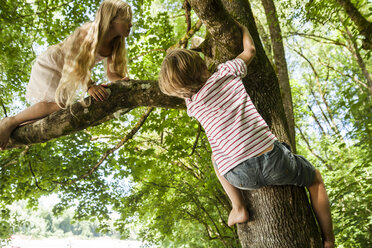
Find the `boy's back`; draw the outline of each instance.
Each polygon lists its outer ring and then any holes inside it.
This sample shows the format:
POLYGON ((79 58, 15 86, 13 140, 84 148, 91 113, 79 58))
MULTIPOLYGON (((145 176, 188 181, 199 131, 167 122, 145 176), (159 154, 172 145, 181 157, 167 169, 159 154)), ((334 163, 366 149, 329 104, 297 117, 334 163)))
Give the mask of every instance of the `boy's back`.
POLYGON ((240 163, 263 152, 275 142, 276 138, 270 131, 268 126, 257 111, 245 89, 242 80, 246 75, 247 71, 247 67, 244 61, 240 57, 219 65, 217 71, 211 76, 200 90, 190 98, 186 99, 187 111, 188 115, 196 118, 201 124, 205 130, 211 146, 214 157, 218 166, 219 172, 223 175, 240 163))

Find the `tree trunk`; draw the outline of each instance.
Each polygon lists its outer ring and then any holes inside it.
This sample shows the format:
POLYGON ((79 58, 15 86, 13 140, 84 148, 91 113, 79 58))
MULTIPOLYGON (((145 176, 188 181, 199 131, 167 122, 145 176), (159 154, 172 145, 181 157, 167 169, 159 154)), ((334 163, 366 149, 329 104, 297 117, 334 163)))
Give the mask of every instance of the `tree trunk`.
MULTIPOLYGON (((29 144, 46 142, 52 139, 85 129, 90 126, 94 126, 100 124, 113 118, 118 114, 122 114, 130 111, 131 109, 142 106, 146 106, 172 108, 185 108, 185 104, 183 100, 179 98, 171 97, 162 94, 158 86, 157 81, 141 80, 133 80, 129 81, 118 81, 108 86, 111 92, 109 98, 103 102, 91 100, 91 105, 85 108, 79 103, 75 103, 70 108, 56 112, 46 117, 31 124, 19 127, 12 133, 11 138, 7 146, 7 149, 29 144)), ((90 97, 85 99, 86 102, 90 97)))
POLYGON ((304 188, 284 186, 286 187, 274 186, 276 187, 266 187, 257 191, 255 190, 245 192, 244 196, 247 203, 250 216, 250 221, 246 224, 239 224, 238 233, 243 248, 260 248, 265 247, 269 248, 273 247, 278 248, 289 248, 322 247, 320 240, 318 229, 307 227, 310 225, 316 227, 315 220, 312 213, 311 207, 308 203, 307 197, 304 188))
MULTIPOLYGON (((257 32, 249 2, 245 0, 207 0, 203 1, 189 0, 192 7, 207 28, 208 34, 202 48, 210 68, 223 61, 234 58, 238 55, 242 48, 240 33, 232 18, 236 19, 249 29, 256 46, 256 56, 248 68, 248 76, 243 80, 247 91, 258 110, 269 125, 274 134, 282 141, 290 142, 289 129, 283 107, 278 81, 275 72, 266 56, 257 32)), ((304 189, 292 186, 282 187, 265 187, 258 190, 243 192, 250 215, 250 219, 247 223, 238 225, 238 235, 243 247, 284 247, 313 247, 322 247, 321 237, 304 189)))
POLYGON ((288 123, 289 127, 290 143, 293 151, 296 151, 295 146, 295 128, 291 90, 290 86, 286 60, 281 31, 280 26, 275 6, 273 0, 262 0, 262 4, 264 8, 269 29, 271 38, 271 42, 273 50, 274 58, 275 65, 282 97, 284 105, 284 108, 288 123))
POLYGON ((363 41, 363 48, 367 50, 372 50, 372 23, 367 20, 358 10, 351 2, 350 0, 336 0, 344 9, 354 23, 357 27, 359 31, 365 38, 363 41))

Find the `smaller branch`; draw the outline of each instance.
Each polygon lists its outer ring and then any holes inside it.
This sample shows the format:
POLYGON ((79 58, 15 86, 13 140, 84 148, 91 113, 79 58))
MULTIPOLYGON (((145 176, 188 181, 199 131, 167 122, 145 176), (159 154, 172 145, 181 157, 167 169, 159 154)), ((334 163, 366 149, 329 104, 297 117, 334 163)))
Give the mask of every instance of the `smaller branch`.
POLYGON ((92 137, 91 136, 90 141, 95 141, 101 139, 121 139, 121 137, 119 136, 111 135, 107 135, 105 136, 100 136, 92 137))
POLYGON ((202 21, 200 20, 198 20, 194 26, 188 31, 180 41, 169 48, 168 47, 167 51, 170 51, 177 48, 182 47, 182 45, 186 44, 191 37, 198 31, 199 31, 202 25, 202 21))
MULTIPOLYGON (((332 125, 329 121, 330 126, 335 133, 338 137, 339 139, 343 141, 343 138, 335 122, 333 117, 333 113, 325 97, 325 89, 322 89, 320 81, 320 76, 312 62, 301 52, 293 48, 291 48, 291 49, 304 59, 310 66, 313 72, 315 77, 315 81, 320 95, 324 105, 325 105, 327 112, 332 123, 332 125)), ((315 99, 315 94, 313 94, 313 90, 311 89, 310 89, 314 97, 315 99)), ((317 105, 320 107, 320 104, 317 105)))
POLYGON ((15 165, 20 161, 17 160, 21 157, 25 156, 26 154, 29 150, 31 146, 26 146, 24 150, 19 154, 17 159, 13 159, 8 162, 0 167, 5 168, 10 166, 15 165))
POLYGON ((1 99, 1 103, 4 113, 5 117, 8 117, 7 111, 5 106, 2 100, 1 99))
POLYGON ((173 19, 184 16, 186 14, 178 14, 180 15, 175 15, 168 18, 173 19))
POLYGON ((296 32, 291 32, 287 35, 283 36, 283 38, 287 38, 293 36, 302 36, 302 37, 314 40, 318 42, 322 42, 322 43, 335 45, 347 47, 347 45, 338 41, 328 38, 313 34, 300 33, 296 32), (327 42, 321 41, 321 40, 325 40, 329 42, 327 42))
POLYGON ((27 163, 29 164, 29 168, 32 175, 34 179, 36 187, 40 190, 43 191, 50 192, 54 191, 55 187, 54 188, 50 190, 46 190, 40 187, 37 179, 33 171, 31 164, 31 162, 27 163))
POLYGON ((320 57, 318 60, 321 64, 334 71, 338 73, 344 77, 347 77, 351 79, 358 84, 359 84, 366 89, 368 89, 368 85, 364 83, 354 76, 354 77, 348 74, 343 73, 342 71, 338 70, 332 66, 321 61, 320 57))
POLYGON ((139 120, 132 130, 118 143, 113 147, 105 152, 105 153, 101 158, 96 165, 91 168, 86 174, 82 175, 77 178, 73 180, 69 179, 69 182, 62 182, 54 181, 55 183, 65 185, 70 185, 75 183, 93 174, 101 164, 105 161, 107 157, 124 145, 128 140, 133 138, 133 137, 143 125, 147 118, 150 114, 154 108, 153 107, 149 107, 145 113, 139 120))
POLYGON ((309 141, 307 139, 301 129, 296 125, 296 128, 299 130, 301 137, 305 142, 307 146, 307 147, 312 154, 317 158, 324 164, 325 164, 327 168, 331 171, 333 170, 333 167, 327 163, 328 162, 319 155, 315 153, 315 152, 310 145, 309 141))
MULTIPOLYGON (((188 1, 189 0, 184 0, 183 6, 182 7, 185 11, 185 17, 187 25, 187 31, 188 33, 191 29, 191 7, 188 1)), ((188 41, 185 42, 185 43, 181 45, 182 48, 186 48, 187 46, 188 41)))
POLYGON ((326 133, 321 124, 318 118, 315 114, 310 105, 308 105, 308 107, 312 114, 312 116, 318 125, 323 135, 326 135, 326 133))
POLYGON ((192 156, 194 153, 199 139, 201 132, 201 125, 202 124, 198 123, 198 133, 195 141, 193 147, 191 154, 188 156, 192 156))

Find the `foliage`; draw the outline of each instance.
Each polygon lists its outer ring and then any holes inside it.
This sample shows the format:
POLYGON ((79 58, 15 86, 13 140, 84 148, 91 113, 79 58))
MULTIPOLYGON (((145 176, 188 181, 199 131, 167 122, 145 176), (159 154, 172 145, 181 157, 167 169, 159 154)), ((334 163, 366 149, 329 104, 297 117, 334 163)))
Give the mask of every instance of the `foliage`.
MULTIPOLYGON (((93 174, 69 186, 69 182, 85 174, 98 162, 102 155, 128 133, 142 115, 144 109, 138 108, 127 114, 103 124, 72 135, 29 147, 0 152, 0 238, 5 238, 17 230, 9 227, 23 227, 28 223, 15 212, 8 210, 11 204, 20 200, 27 200, 27 207, 34 211, 38 206, 40 197, 57 193, 60 199, 52 211, 57 217, 44 213, 44 230, 56 231, 56 222, 50 223, 51 219, 64 220, 59 223, 73 232, 66 216, 72 206, 75 210, 73 219, 79 221, 98 221, 98 229, 104 232, 111 232, 111 224, 107 222, 113 212, 119 213, 119 218, 113 225, 123 238, 128 237, 135 231, 138 238, 160 247, 239 247, 235 228, 227 227, 226 222, 230 204, 215 175, 210 161, 210 149, 203 129, 195 144, 199 131, 197 121, 189 119, 184 110, 155 109, 151 114, 138 133, 119 150, 108 157, 93 174)), ((370 51, 361 50, 361 39, 355 26, 334 0, 304 2, 296 0, 276 0, 277 9, 286 48, 291 81, 297 130, 297 152, 308 158, 321 170, 330 197, 338 247, 369 247, 371 230, 370 205, 372 144, 371 107, 371 95, 365 87, 366 73, 371 71, 370 51), (363 69, 357 54, 366 65, 363 69)), ((23 97, 34 57, 49 45, 62 41, 76 28, 87 20, 92 19, 100 1, 41 1, 9 0, 0 2, 0 115, 12 115, 27 106, 23 97)), ((181 0, 144 0, 140 1, 128 1, 133 8, 134 17, 132 33, 128 40, 128 53, 131 77, 137 79, 156 79, 166 49, 177 42, 186 32, 181 0)), ((261 32, 269 33, 260 1, 251 1, 257 22, 263 23, 261 32)), ((369 1, 352 1, 368 19, 369 1)), ((100 63, 94 72, 95 78, 104 82, 103 67, 100 63)), ((205 29, 196 34, 203 37, 205 29)), ((194 24, 197 18, 193 12, 192 19, 194 24)))

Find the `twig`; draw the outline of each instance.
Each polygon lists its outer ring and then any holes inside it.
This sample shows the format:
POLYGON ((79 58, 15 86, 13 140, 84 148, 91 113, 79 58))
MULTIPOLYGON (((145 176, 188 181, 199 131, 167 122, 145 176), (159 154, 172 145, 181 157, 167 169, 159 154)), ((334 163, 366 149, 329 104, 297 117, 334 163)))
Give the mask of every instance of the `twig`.
POLYGON ((54 191, 55 187, 54 188, 50 190, 46 190, 40 187, 37 179, 33 171, 31 164, 31 162, 29 162, 29 168, 32 175, 34 179, 35 183, 35 184, 39 190, 43 191, 50 192, 54 191))
MULTIPOLYGON (((9 161, 5 164, 0 167, 4 168, 14 165, 18 163, 18 160, 17 159, 13 159, 9 161)), ((19 154, 18 158, 25 156, 26 152, 27 153, 31 146, 26 146, 24 150, 19 154)))
POLYGON ((167 51, 169 51, 180 47, 184 44, 198 31, 199 31, 202 25, 202 24, 201 20, 198 20, 196 24, 188 31, 180 41, 167 49, 167 51))
POLYGON ((80 180, 85 178, 93 174, 96 169, 105 161, 108 156, 117 150, 125 144, 128 140, 133 138, 133 137, 138 131, 142 126, 154 108, 153 107, 149 107, 145 113, 139 120, 131 131, 118 143, 113 147, 105 152, 100 159, 97 164, 92 167, 86 174, 82 175, 72 181, 70 178, 68 182, 63 182, 55 181, 53 182, 59 184, 64 185, 70 185, 75 183, 80 180))
MULTIPOLYGON (((191 7, 188 1, 189 0, 184 0, 183 6, 182 7, 185 11, 185 17, 187 25, 187 31, 188 33, 191 29, 191 7)), ((188 40, 180 46, 183 48, 186 48, 187 46, 188 40)))
POLYGON ((4 112, 5 117, 8 117, 7 111, 5 106, 4 105, 3 100, 1 100, 1 104, 4 112))
POLYGON ((202 124, 198 123, 198 133, 195 141, 193 147, 191 154, 188 156, 192 156, 194 153, 199 139, 201 132, 201 125, 202 124))

